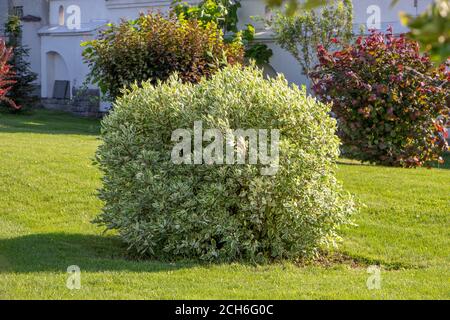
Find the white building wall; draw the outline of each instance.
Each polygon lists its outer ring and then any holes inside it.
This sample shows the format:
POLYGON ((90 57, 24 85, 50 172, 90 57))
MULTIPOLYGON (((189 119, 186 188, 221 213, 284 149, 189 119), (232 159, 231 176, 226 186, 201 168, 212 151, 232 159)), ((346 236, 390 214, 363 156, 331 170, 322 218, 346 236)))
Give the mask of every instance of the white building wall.
MULTIPOLYGON (((5 13, 5 6, 8 1, 24 6, 24 15, 31 14, 42 18, 42 22, 25 22, 23 42, 31 48, 31 62, 33 70, 39 74, 42 87, 42 97, 51 97, 53 93, 49 80, 69 80, 72 86, 80 86, 89 70, 82 60, 80 43, 95 36, 95 29, 103 23, 110 22, 118 23, 121 19, 133 19, 141 12, 146 12, 150 10, 166 12, 172 1, 159 0, 0 0, 0 19, 5 13), (65 27, 58 26, 61 6, 66 10, 70 5, 76 5, 80 7, 82 28, 79 32, 70 31, 65 27), (59 72, 60 66, 56 65, 57 70, 52 72, 52 60, 48 57, 54 57, 56 52, 67 67, 67 74, 63 75, 59 72), (65 79, 52 79, 49 74, 55 77, 65 79), (40 28, 47 24, 47 28, 40 28)), ((241 0, 242 7, 239 12, 241 27, 250 22, 257 26, 259 40, 268 44, 274 50, 274 55, 271 60, 271 64, 276 71, 284 73, 288 80, 299 84, 307 82, 301 74, 301 70, 294 58, 275 44, 270 31, 264 29, 264 26, 250 19, 251 16, 265 16, 267 12, 264 0, 241 0)), ((367 25, 374 13, 374 6, 378 9, 381 21, 381 29, 385 30, 388 25, 392 25, 397 33, 406 31, 399 23, 398 12, 403 11, 413 14, 422 12, 433 0, 401 0, 394 8, 390 8, 391 0, 354 0, 354 17, 356 31, 359 25, 367 25)), ((70 15, 65 13, 64 20, 70 15)))
POLYGON ((49 16, 50 26, 57 26, 41 32, 42 44, 41 48, 42 78, 48 80, 42 82, 42 87, 41 91, 42 97, 51 97, 53 94, 52 80, 70 80, 71 87, 82 85, 89 71, 87 66, 82 62, 82 48, 80 44, 85 41, 94 37, 96 33, 95 28, 96 25, 109 22, 117 23, 122 19, 131 19, 135 18, 142 12, 146 12, 153 10, 166 11, 170 5, 170 1, 126 0, 50 0, 49 16), (80 7, 81 15, 81 24, 82 30, 78 31, 70 31, 65 27, 57 27, 60 21, 61 11, 62 7, 64 10, 64 21, 71 15, 67 12, 67 8, 74 4, 80 7), (53 53, 57 53, 65 63, 69 71, 66 77, 62 79, 61 74, 56 71, 52 73, 46 70, 48 64, 52 64, 48 57, 54 57, 53 53), (56 79, 49 77, 50 73, 60 78, 56 79))
POLYGON ((38 74, 37 84, 41 83, 40 74, 41 67, 40 48, 41 45, 39 36, 37 34, 39 29, 48 23, 47 17, 48 15, 48 5, 47 0, 0 0, 0 21, 2 30, 7 20, 8 14, 8 7, 21 6, 23 7, 23 16, 32 16, 41 18, 41 21, 35 22, 22 22, 23 31, 22 38, 22 44, 28 47, 30 51, 29 61, 31 65, 32 70, 38 74))
POLYGON ((354 12, 354 21, 355 25, 366 25, 371 22, 371 18, 379 8, 379 12, 381 21, 381 29, 385 30, 390 25, 393 27, 395 32, 400 33, 407 32, 407 28, 402 25, 399 20, 399 13, 404 12, 412 15, 416 15, 424 11, 434 0, 401 0, 393 7, 391 7, 392 0, 353 0, 354 12))
POLYGON ((8 1, 6 0, 0 0, 0 37, 4 35, 4 24, 6 23, 8 15, 8 1))
POLYGON ((58 24, 59 8, 61 6, 67 7, 73 4, 79 5, 82 14, 81 18, 83 23, 88 23, 94 20, 108 20, 116 23, 123 19, 133 19, 137 17, 140 12, 147 12, 151 10, 155 11, 159 10, 163 12, 169 8, 171 1, 145 0, 50 0, 50 24, 54 25, 58 24))
POLYGON ((53 96, 53 86, 55 80, 65 80, 70 81, 71 90, 73 86, 78 87, 82 85, 85 78, 89 71, 88 66, 82 62, 82 52, 83 48, 80 45, 81 42, 91 39, 91 36, 77 35, 67 36, 43 36, 42 39, 41 70, 42 77, 41 86, 41 95, 45 98, 49 98, 53 96))

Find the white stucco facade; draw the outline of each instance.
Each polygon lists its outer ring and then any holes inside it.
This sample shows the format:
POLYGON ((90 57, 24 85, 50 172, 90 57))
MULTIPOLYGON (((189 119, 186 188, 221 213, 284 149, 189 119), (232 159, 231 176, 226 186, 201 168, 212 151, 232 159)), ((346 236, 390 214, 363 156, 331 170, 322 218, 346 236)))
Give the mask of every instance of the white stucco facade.
POLYGON ((23 21, 23 28, 22 41, 30 50, 30 58, 31 67, 38 75, 37 81, 41 82, 41 63, 40 54, 41 50, 40 39, 38 35, 38 30, 43 26, 48 24, 48 5, 47 0, 0 0, 0 34, 2 34, 4 30, 4 25, 7 20, 9 12, 12 8, 23 8, 23 16, 26 21, 23 21), (30 16, 32 17, 39 18, 39 21, 33 21, 33 19, 25 19, 30 16))
POLYGON ((163 12, 169 8, 171 1, 125 0, 49 0, 49 25, 40 29, 38 33, 41 39, 41 66, 42 79, 48 79, 41 82, 41 94, 43 98, 51 97, 53 93, 53 84, 55 80, 69 80, 71 88, 82 85, 89 70, 82 60, 82 48, 80 44, 85 41, 94 38, 101 27, 110 22, 116 23, 123 19, 132 19, 137 17, 140 12, 146 12, 150 10, 159 10, 163 12), (66 24, 71 15, 70 6, 75 5, 80 8, 81 25, 80 29, 70 30, 66 24), (63 11, 64 19, 60 18, 63 11))
MULTIPOLYGON (((31 48, 31 65, 33 69, 39 76, 38 80, 41 87, 41 94, 43 98, 52 97, 54 81, 59 80, 70 81, 70 88, 81 86, 88 72, 87 66, 83 63, 80 43, 96 36, 98 29, 108 22, 118 22, 122 19, 133 19, 141 12, 146 12, 150 10, 165 11, 169 8, 171 1, 157 0, 0 0, 0 24, 4 23, 7 15, 6 10, 12 6, 23 6, 23 16, 39 17, 40 21, 23 21, 24 29, 23 43, 31 48), (70 30, 67 26, 67 22, 71 17, 73 12, 69 10, 73 4, 80 8, 81 26, 76 30, 70 30)), ((360 25, 372 24, 373 17, 378 15, 380 19, 380 29, 386 29, 388 25, 392 25, 397 32, 407 31, 399 24, 398 12, 403 11, 413 14, 421 13, 433 0, 400 0, 396 7, 390 8, 391 0, 354 0, 354 12, 355 30, 360 25)), ((242 7, 239 11, 240 23, 243 27, 246 23, 252 23, 257 26, 258 40, 267 43, 274 52, 270 65, 278 72, 284 73, 288 80, 300 84, 306 80, 301 75, 301 70, 294 58, 275 44, 270 30, 265 30, 263 25, 259 25, 250 19, 251 16, 265 16, 267 12, 265 2, 261 0, 241 0, 242 7)))

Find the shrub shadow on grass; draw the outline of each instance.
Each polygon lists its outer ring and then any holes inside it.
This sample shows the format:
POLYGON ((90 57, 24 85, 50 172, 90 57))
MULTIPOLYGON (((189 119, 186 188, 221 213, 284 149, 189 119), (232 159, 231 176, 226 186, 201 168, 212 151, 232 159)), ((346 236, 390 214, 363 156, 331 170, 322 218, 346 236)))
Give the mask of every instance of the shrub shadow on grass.
POLYGON ((359 162, 355 161, 349 160, 343 158, 340 160, 336 161, 336 164, 340 165, 357 166, 373 166, 372 164, 359 162))
MULTIPOLYGON (((356 160, 352 160, 344 158, 339 158, 341 159, 335 162, 339 165, 352 166, 371 166, 375 167, 394 168, 402 168, 400 167, 393 167, 377 165, 368 163, 369 162, 361 162, 356 160)), ((448 152, 442 155, 444 162, 445 163, 439 163, 436 161, 426 164, 422 167, 426 168, 428 167, 434 169, 450 169, 450 152, 448 152)), ((414 169, 408 168, 403 168, 406 170, 412 170, 414 169)))
MULTIPOLYGON (((81 272, 116 272, 120 271, 142 273, 153 273, 173 271, 191 268, 224 265, 230 265, 226 263, 209 263, 198 261, 183 261, 171 262, 146 259, 139 260, 127 256, 126 248, 118 237, 59 233, 47 233, 22 236, 8 239, 0 239, 0 273, 26 273, 45 272, 66 273, 69 266, 75 265, 80 267, 81 272)), ((359 257, 335 251, 337 252, 322 252, 317 260, 299 261, 293 263, 299 268, 314 266, 324 268, 333 268, 338 265, 347 266, 353 269, 365 268, 370 265, 381 265, 387 270, 393 270, 419 268, 415 266, 396 262, 389 262, 359 257)), ((257 268, 257 264, 241 261, 238 264, 257 268)))
POLYGON ((173 263, 148 260, 143 261, 133 260, 127 257, 126 248, 117 237, 58 233, 47 233, 22 236, 8 239, 0 239, 0 273, 22 273, 45 272, 66 272, 68 266, 75 265, 79 266, 82 272, 126 271, 131 272, 160 272, 192 267, 199 265, 193 262, 181 262, 173 263))
POLYGON ((100 123, 99 119, 83 118, 72 115, 66 112, 59 111, 39 110, 35 110, 17 114, 5 113, 0 113, 0 133, 32 133, 58 135, 64 134, 79 135, 99 135, 100 131, 100 123))

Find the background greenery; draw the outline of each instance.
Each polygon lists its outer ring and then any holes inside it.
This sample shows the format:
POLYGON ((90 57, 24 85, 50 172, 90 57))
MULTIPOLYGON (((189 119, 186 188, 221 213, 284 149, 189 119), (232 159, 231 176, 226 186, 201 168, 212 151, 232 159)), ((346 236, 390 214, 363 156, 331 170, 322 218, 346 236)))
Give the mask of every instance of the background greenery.
POLYGON ((353 5, 352 0, 334 0, 320 10, 304 10, 295 15, 288 15, 278 10, 269 22, 275 35, 276 42, 282 48, 292 54, 299 64, 302 70, 302 74, 310 78, 310 73, 319 62, 317 56, 319 45, 329 51, 336 51, 349 44, 354 36, 353 31, 353 5))
MULTIPOLYGON (((416 17, 404 13, 400 13, 400 17, 403 24, 409 27, 411 31, 408 36, 413 39, 419 42, 422 50, 428 52, 435 63, 440 64, 446 61, 450 55, 450 0, 435 0, 428 8, 428 9, 416 17)), ((307 0, 303 1, 297 0, 288 0, 286 6, 286 15, 291 16, 296 14, 302 10, 310 10, 327 5, 328 0, 307 0)), ((284 0, 266 0, 269 6, 274 7, 280 7, 286 3, 284 0)), ((393 7, 401 0, 391 0, 391 7, 393 7)))
POLYGON ((122 21, 117 24, 110 24, 102 30, 97 38, 82 43, 84 60, 91 69, 86 81, 98 85, 102 93, 113 101, 120 96, 123 89, 128 88, 133 84, 148 81, 155 84, 159 81, 165 81, 172 73, 177 72, 184 82, 196 83, 203 77, 209 77, 223 67, 229 64, 242 63, 244 54, 242 44, 239 40, 227 43, 223 37, 223 31, 213 22, 206 22, 194 20, 179 20, 171 11, 168 16, 157 13, 142 14, 135 20, 122 21))

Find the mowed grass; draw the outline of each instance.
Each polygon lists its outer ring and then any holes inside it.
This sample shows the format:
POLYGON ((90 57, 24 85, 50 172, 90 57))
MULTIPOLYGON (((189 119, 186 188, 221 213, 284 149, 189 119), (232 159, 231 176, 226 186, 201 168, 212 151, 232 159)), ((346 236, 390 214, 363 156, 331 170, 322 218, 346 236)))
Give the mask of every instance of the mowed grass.
POLYGON ((411 170, 355 164, 347 161, 339 165, 338 176, 348 192, 354 194, 362 209, 355 217, 356 226, 346 227, 343 231, 344 240, 337 251, 346 258, 339 262, 298 266, 288 263, 260 266, 239 264, 207 265, 186 262, 173 264, 154 261, 133 261, 127 257, 125 248, 114 235, 105 234, 90 221, 100 212, 102 204, 96 197, 96 191, 100 186, 100 173, 91 162, 98 143, 99 124, 97 120, 79 119, 63 113, 37 111, 30 114, 20 115, 0 114, 0 298, 7 299, 450 299, 450 169, 415 169, 411 170), (366 281, 372 275, 367 273, 367 265, 381 264, 381 290, 367 290, 366 281), (81 290, 69 290, 66 286, 68 275, 66 271, 69 265, 78 265, 81 269, 81 290))

